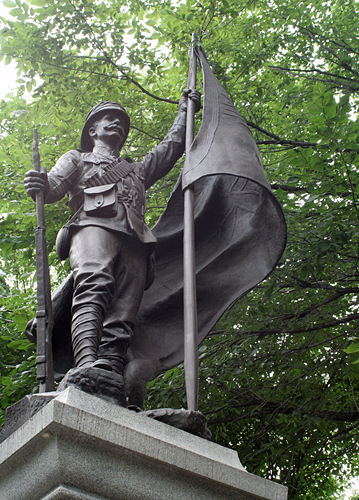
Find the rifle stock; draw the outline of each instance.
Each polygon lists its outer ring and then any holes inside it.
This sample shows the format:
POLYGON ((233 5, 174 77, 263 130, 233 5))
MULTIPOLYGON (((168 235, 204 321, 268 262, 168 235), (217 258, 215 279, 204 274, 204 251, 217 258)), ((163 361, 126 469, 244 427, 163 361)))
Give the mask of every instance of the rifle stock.
MULTIPOLYGON (((37 355, 36 359, 37 373, 37 379, 40 383, 39 392, 49 392, 54 390, 54 381, 52 351, 52 330, 53 322, 51 296, 51 290, 46 237, 44 202, 44 194, 42 189, 36 194, 37 225, 35 232, 36 258, 37 290, 37 311, 36 315, 37 323, 37 355)), ((34 169, 39 172, 41 170, 37 130, 34 128, 33 153, 33 157, 34 169)))

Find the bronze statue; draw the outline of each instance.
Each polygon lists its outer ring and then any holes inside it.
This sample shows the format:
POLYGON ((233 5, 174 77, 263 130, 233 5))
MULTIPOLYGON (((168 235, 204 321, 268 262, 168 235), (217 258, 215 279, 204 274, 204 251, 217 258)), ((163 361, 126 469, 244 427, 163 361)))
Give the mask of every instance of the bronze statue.
MULTIPOLYGON (((49 186, 46 201, 55 201, 70 192, 70 208, 79 211, 67 226, 71 237, 70 260, 73 272, 54 293, 52 298, 54 321, 53 337, 54 369, 59 379, 72 367, 89 365, 110 370, 113 375, 124 372, 125 393, 128 403, 141 407, 145 398, 146 383, 155 375, 179 364, 184 360, 183 319, 183 252, 184 214, 183 191, 191 185, 194 196, 195 264, 199 345, 219 319, 231 305, 269 275, 278 263, 286 245, 286 226, 284 216, 266 178, 255 141, 245 121, 211 70, 201 47, 197 45, 194 50, 203 70, 204 92, 202 124, 186 155, 184 168, 164 211, 151 233, 143 224, 144 190, 168 171, 183 152, 186 94, 181 98, 179 113, 174 125, 165 140, 139 163, 132 164, 127 160, 117 161, 116 156, 128 133, 128 122, 124 111, 117 103, 104 103, 112 113, 114 119, 107 125, 94 107, 87 118, 82 137, 82 152, 75 150, 66 154, 53 169, 63 168, 68 175, 59 175, 65 184, 58 187, 51 173, 47 184, 46 175, 26 174, 26 186, 30 195, 41 185, 49 186), (109 273, 111 255, 120 256, 123 250, 137 268, 123 271, 119 262, 118 272, 121 276, 109 273), (149 263, 155 245, 156 272, 153 283, 146 291, 153 278, 149 263), (93 117, 100 118, 95 127, 93 117), (95 142, 106 139, 105 145, 95 142), (118 187, 114 196, 113 183, 118 187), (110 165, 108 174, 104 165, 110 165), (131 282, 131 273, 137 277, 131 282)), ((34 342, 36 335, 36 322, 31 320, 26 329, 26 336, 34 342)), ((57 245, 61 253, 66 253, 66 244, 57 245)), ((189 95, 198 102, 198 94, 189 95)))
POLYGON ((34 198, 40 187, 44 189, 45 203, 54 203, 68 194, 69 198, 68 204, 75 214, 60 232, 57 245, 60 258, 66 258, 68 253, 74 281, 71 311, 71 335, 75 367, 95 367, 123 374, 127 350, 130 343, 144 291, 153 282, 153 265, 152 256, 157 240, 143 220, 146 208, 145 191, 171 170, 184 151, 185 123, 188 97, 196 103, 196 108, 200 109, 200 93, 186 90, 179 101, 179 110, 173 126, 164 140, 137 164, 119 156, 130 129, 130 119, 124 108, 116 102, 102 102, 93 107, 86 118, 81 137, 81 150, 72 150, 63 155, 49 172, 32 170, 26 173, 24 182, 27 193, 34 198))

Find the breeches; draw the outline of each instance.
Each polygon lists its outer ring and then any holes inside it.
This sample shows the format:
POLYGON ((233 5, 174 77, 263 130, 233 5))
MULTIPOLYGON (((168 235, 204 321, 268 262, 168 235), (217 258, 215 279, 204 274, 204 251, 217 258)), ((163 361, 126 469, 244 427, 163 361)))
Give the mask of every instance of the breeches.
POLYGON ((112 350, 118 342, 129 342, 142 298, 145 286, 146 272, 146 248, 142 242, 123 233, 115 233, 96 226, 88 226, 82 228, 73 234, 71 242, 70 255, 70 263, 74 276, 74 290, 72 306, 72 315, 85 306, 99 308, 103 313, 103 328, 99 351, 105 354, 107 349, 112 350))

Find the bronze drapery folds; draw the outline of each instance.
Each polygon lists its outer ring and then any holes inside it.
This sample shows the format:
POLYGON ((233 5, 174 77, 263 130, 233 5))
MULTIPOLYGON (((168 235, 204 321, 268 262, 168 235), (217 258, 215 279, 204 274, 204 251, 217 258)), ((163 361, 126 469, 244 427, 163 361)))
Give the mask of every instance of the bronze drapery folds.
POLYGON ((183 199, 181 189, 193 183, 195 195, 196 270, 198 315, 198 343, 202 342, 210 330, 230 306, 270 274, 277 264, 284 250, 286 242, 286 226, 282 210, 274 196, 264 173, 258 150, 253 137, 246 123, 211 70, 202 50, 198 45, 196 51, 202 67, 204 80, 204 99, 202 125, 186 158, 181 178, 171 196, 166 209, 153 230, 159 242, 156 252, 156 278, 152 287, 145 294, 130 351, 131 359, 149 358, 156 372, 171 368, 183 360, 182 257, 183 215, 183 199))

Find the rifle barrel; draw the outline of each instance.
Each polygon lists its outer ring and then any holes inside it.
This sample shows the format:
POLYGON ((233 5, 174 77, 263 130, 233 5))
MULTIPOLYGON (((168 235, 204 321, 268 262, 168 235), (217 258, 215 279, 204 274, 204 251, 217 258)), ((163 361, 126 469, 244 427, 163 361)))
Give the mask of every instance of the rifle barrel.
MULTIPOLYGON (((40 383, 39 393, 54 391, 54 380, 52 354, 52 325, 53 319, 52 314, 51 289, 47 249, 45 222, 44 199, 42 188, 36 195, 37 225, 35 232, 36 260, 37 290, 37 311, 36 315, 37 323, 37 355, 36 359, 37 373, 37 379, 40 383)), ((33 130, 33 157, 34 169, 40 173, 41 169, 37 129, 33 130)))

